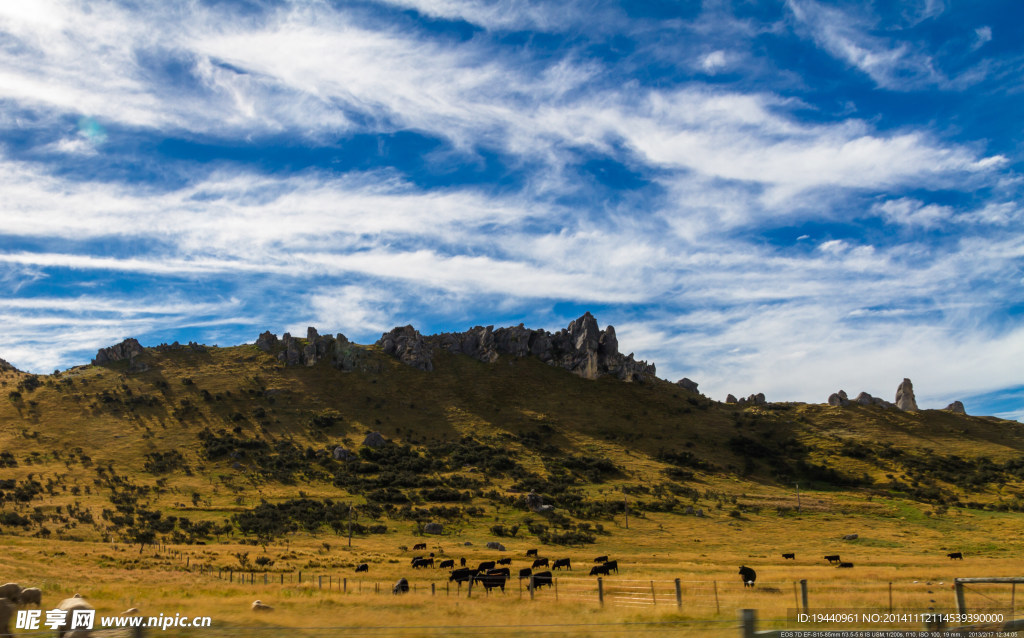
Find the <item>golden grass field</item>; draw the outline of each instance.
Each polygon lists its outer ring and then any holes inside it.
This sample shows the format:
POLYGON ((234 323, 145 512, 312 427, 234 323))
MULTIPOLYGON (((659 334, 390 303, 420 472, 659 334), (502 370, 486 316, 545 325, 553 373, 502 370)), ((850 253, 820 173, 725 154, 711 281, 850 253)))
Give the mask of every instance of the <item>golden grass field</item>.
MULTIPOLYGON (((378 373, 343 373, 327 367, 288 369, 250 345, 197 352, 147 352, 148 371, 133 373, 120 366, 87 366, 39 378, 40 386, 0 401, 0 452, 11 451, 18 465, 0 468, 0 480, 35 480, 53 487, 27 502, 0 501, 0 511, 40 518, 28 527, 0 526, 0 580, 44 589, 44 608, 77 591, 106 614, 137 606, 144 614, 211 616, 212 630, 180 629, 155 635, 342 635, 419 636, 536 634, 565 636, 736 635, 739 609, 756 609, 764 627, 776 627, 799 604, 799 581, 806 580, 811 610, 887 610, 900 607, 953 609, 955 577, 1024 576, 1024 514, 1014 509, 1024 498, 1020 480, 1006 480, 973 487, 938 481, 944 491, 981 504, 970 508, 919 502, 894 487, 915 482, 895 461, 871 462, 838 453, 842 445, 884 443, 917 453, 1006 461, 1024 456, 1024 431, 1019 423, 931 411, 905 412, 799 404, 776 410, 723 406, 665 384, 626 384, 604 379, 589 382, 529 359, 488 363, 442 355, 433 374, 413 370, 367 349, 378 373), (254 544, 235 532, 197 544, 133 545, 101 517, 110 492, 95 480, 100 466, 147 490, 142 502, 165 515, 221 522, 258 504, 303 497, 361 504, 366 500, 324 481, 270 482, 250 465, 203 459, 196 433, 207 427, 318 448, 357 447, 368 430, 413 446, 470 436, 504 446, 531 472, 545 474, 545 461, 536 449, 521 444, 517 436, 542 429, 563 453, 612 460, 620 474, 579 489, 594 501, 652 499, 642 488, 667 483, 658 451, 687 450, 718 467, 699 471, 685 484, 701 494, 685 504, 704 510, 706 517, 631 508, 628 522, 622 514, 591 520, 604 526, 595 543, 575 546, 542 545, 526 531, 526 521, 537 516, 478 495, 469 503, 482 513, 446 524, 446 535, 420 536, 412 520, 383 517, 389 532, 346 539, 325 527, 254 544), (525 550, 538 547, 542 556, 573 559, 573 572, 556 572, 559 591, 540 590, 532 601, 513 576, 505 593, 449 589, 446 570, 412 570, 410 546, 425 541, 438 559, 465 557, 469 565, 510 555, 513 573, 529 565, 525 550), (738 431, 763 441, 791 437, 807 447, 809 460, 876 481, 873 487, 840 487, 805 481, 800 487, 798 513, 796 486, 774 479, 768 461, 747 472, 727 443, 738 431), (155 474, 143 470, 147 453, 178 449, 192 470, 155 474), (587 575, 594 556, 617 558, 621 571, 603 579, 605 605, 598 603, 596 578, 587 575), (95 514, 94 525, 51 522, 74 504, 95 514), (330 409, 345 417, 328 429, 310 427, 309 418, 330 409), (757 586, 745 590, 737 572, 741 564, 757 570, 757 586), (490 527, 523 524, 517 538, 495 537, 490 527), (238 555, 273 560, 267 568, 243 569, 238 555), (394 597, 389 588, 400 577, 408 578, 415 591, 394 597), (837 553, 856 567, 837 570, 822 558, 837 553), (275 609, 257 614, 249 607, 257 598, 275 609), (504 543, 507 553, 485 549, 488 540, 504 543), (356 576, 354 566, 365 561, 371 572, 356 576), (965 553, 963 562, 946 558, 953 550, 965 553), (796 561, 783 561, 782 552, 795 552, 796 561), (676 602, 676 578, 680 581, 681 607, 676 602)), ((1010 586, 977 586, 970 588, 967 600, 1021 614, 1024 604, 1010 586)), ((512 483, 466 467, 460 471, 505 494, 512 483)), ((25 374, 0 374, 5 396, 24 380, 25 374)))

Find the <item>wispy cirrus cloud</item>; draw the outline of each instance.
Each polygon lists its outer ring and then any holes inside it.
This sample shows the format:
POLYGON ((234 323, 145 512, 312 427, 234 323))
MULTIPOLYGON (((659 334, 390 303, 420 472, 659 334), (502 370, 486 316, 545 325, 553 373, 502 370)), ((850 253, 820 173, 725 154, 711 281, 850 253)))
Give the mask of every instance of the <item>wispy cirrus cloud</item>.
MULTIPOLYGON (((0 6, 0 182, 5 187, 0 209, 0 283, 9 293, 0 312, 13 329, 0 354, 24 367, 63 365, 130 334, 156 340, 251 340, 266 328, 300 331, 308 324, 369 339, 394 323, 412 322, 428 332, 507 320, 555 330, 586 308, 618 326, 622 346, 656 362, 663 374, 694 377, 714 396, 762 391, 777 399, 819 400, 842 384, 885 395, 889 376, 909 375, 937 401, 958 384, 975 392, 1012 385, 1020 338, 1011 323, 1023 294, 1018 130, 943 97, 974 81, 1004 100, 1011 91, 988 80, 990 72, 1008 74, 1015 61, 993 57, 1003 36, 988 20, 964 21, 940 1, 900 7, 895 27, 854 7, 813 2, 714 4, 702 7, 395 0, 343 6, 325 2, 256 4, 244 12, 231 4, 46 1, 0 6), (950 72, 948 47, 926 37, 928 25, 961 20, 964 63, 950 72), (941 360, 947 352, 993 358, 990 366, 969 365, 969 382, 941 360), (844 64, 811 63, 808 42, 844 64), (912 110, 904 102, 907 89, 922 95, 912 110)), ((957 99, 985 107, 983 90, 957 99)))

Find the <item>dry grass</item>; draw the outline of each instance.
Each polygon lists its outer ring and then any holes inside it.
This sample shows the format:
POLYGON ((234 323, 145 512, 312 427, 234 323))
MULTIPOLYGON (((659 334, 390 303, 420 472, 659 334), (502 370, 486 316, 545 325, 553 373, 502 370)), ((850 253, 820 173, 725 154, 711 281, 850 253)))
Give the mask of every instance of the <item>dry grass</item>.
MULTIPOLYGON (((387 520, 388 534, 355 539, 352 549, 338 536, 299 534, 260 547, 229 536, 208 544, 144 549, 99 539, 110 531, 87 525, 54 528, 50 538, 30 537, 38 528, 0 528, 0 578, 43 588, 45 605, 81 591, 105 614, 135 606, 147 613, 209 615, 224 634, 247 635, 243 628, 290 627, 286 635, 335 634, 305 627, 360 627, 362 635, 507 635, 524 633, 582 636, 734 635, 738 609, 757 608, 762 619, 783 618, 797 604, 800 580, 807 580, 812 609, 888 609, 890 582, 894 605, 951 607, 954 576, 1024 576, 1024 514, 951 508, 947 512, 878 490, 802 489, 799 515, 793 486, 777 484, 764 463, 750 476, 740 477, 742 461, 726 444, 737 433, 780 440, 791 436, 812 449, 810 460, 881 481, 893 470, 836 454, 844 441, 887 442, 908 450, 1007 460, 1024 454, 1024 432, 1020 425, 934 411, 911 414, 873 409, 799 405, 782 411, 711 404, 669 384, 625 384, 609 380, 585 381, 531 359, 484 364, 464 357, 439 355, 435 373, 425 374, 369 351, 380 373, 343 373, 324 366, 288 370, 252 346, 195 351, 148 352, 146 373, 90 366, 65 372, 15 400, 6 397, 25 376, 0 372, 0 451, 13 451, 19 466, 0 468, 0 479, 58 481, 58 487, 27 505, 3 504, 2 511, 49 514, 78 502, 100 521, 110 493, 94 484, 98 465, 155 490, 144 498, 148 507, 195 520, 220 520, 264 501, 295 499, 300 490, 310 498, 361 501, 326 482, 286 485, 201 458, 196 434, 205 426, 321 449, 339 444, 356 448, 369 429, 411 445, 475 435, 508 447, 529 471, 545 473, 539 453, 516 442, 518 435, 543 429, 564 453, 612 460, 623 472, 607 482, 584 487, 592 500, 622 500, 624 488, 668 483, 659 451, 689 451, 720 469, 700 472, 686 484, 702 493, 694 505, 709 514, 705 518, 651 512, 599 521, 608 532, 585 547, 539 546, 534 537, 494 538, 490 525, 523 523, 530 514, 478 497, 473 502, 485 515, 448 525, 451 536, 420 538, 409 520, 387 520), (515 571, 527 565, 525 550, 536 546, 550 558, 571 557, 576 570, 559 576, 559 600, 547 589, 531 601, 514 580, 505 595, 445 591, 447 572, 410 570, 411 553, 397 549, 424 540, 438 556, 465 557, 470 565, 498 556, 483 545, 497 539, 509 549, 515 571), (239 567, 238 554, 269 557, 275 564, 252 585, 218 579, 216 571, 239 567), (194 472, 155 476, 142 470, 147 453, 179 449, 194 472), (606 606, 596 602, 596 580, 585 573, 599 553, 618 559, 622 573, 606 578, 606 606), (311 414, 334 409, 345 418, 327 430, 309 427, 311 414), (406 596, 371 593, 376 583, 386 592, 398 577, 408 577, 417 590, 406 596), (757 588, 744 589, 736 572, 741 564, 758 570, 757 588), (829 567, 821 557, 836 552, 856 565, 851 570, 829 567), (306 579, 324 576, 325 582, 280 583, 281 573, 292 579, 301 570, 306 579), (255 598, 273 606, 275 611, 257 616, 248 607, 255 598), (369 562, 371 574, 356 580, 353 566, 369 562), (681 580, 683 608, 675 605, 675 579, 681 580), (949 551, 964 551, 966 561, 948 561, 949 551), (797 561, 782 561, 782 552, 796 552, 797 561), (344 577, 349 591, 337 590, 344 577)), ((1022 497, 1022 485, 1010 483, 960 495, 988 503, 1022 497)), ((974 592, 1008 603, 1005 590, 974 592)), ((512 483, 505 478, 487 487, 503 491, 512 483)))

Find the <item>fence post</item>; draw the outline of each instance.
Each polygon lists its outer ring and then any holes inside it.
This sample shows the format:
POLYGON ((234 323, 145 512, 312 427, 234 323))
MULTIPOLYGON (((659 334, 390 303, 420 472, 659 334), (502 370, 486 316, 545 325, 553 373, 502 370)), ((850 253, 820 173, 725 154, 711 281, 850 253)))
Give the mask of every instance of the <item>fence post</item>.
POLYGON ((558 599, 558 580, 556 577, 553 581, 555 597, 556 602, 558 599))
POLYGON ((435 587, 435 583, 431 583, 431 594, 432 596, 436 595, 435 587))
POLYGON ((802 606, 805 612, 808 608, 808 595, 807 580, 803 578, 800 582, 801 588, 802 606))
POLYGON ((302 580, 302 574, 301 569, 298 573, 298 583, 301 584, 302 580))
POLYGON ((960 580, 956 578, 954 583, 956 600, 957 602, 958 614, 966 614, 966 606, 964 596, 963 583, 958 581, 960 580))
POLYGON ((717 587, 717 581, 713 581, 716 610, 716 614, 720 614, 720 608, 717 587))
POLYGON ((347 578, 343 578, 343 593, 347 593, 347 578))
POLYGON ((675 585, 677 605, 677 609, 682 609, 682 601, 681 582, 679 578, 675 578, 675 585))
POLYGON ((229 582, 233 583, 233 571, 231 570, 229 570, 229 582))
POLYGON ((471 597, 472 588, 474 581, 475 580, 471 577, 469 580, 467 591, 467 598, 471 597))
POLYGON ((534 584, 534 577, 532 574, 529 578, 528 586, 528 590, 530 595, 530 599, 533 600, 534 598, 535 585, 534 584))
POLYGON ((285 578, 284 572, 281 572, 280 577, 280 582, 283 586, 284 582, 284 576, 285 578))
POLYGON ((754 638, 756 629, 756 610, 752 609, 742 609, 740 617, 742 638, 754 638))
POLYGON ((321 575, 319 576, 318 577, 318 589, 322 589, 322 575, 321 575))
POLYGON ((650 583, 651 590, 652 596, 652 604, 656 605, 656 597, 654 585, 653 580, 651 580, 650 583))
POLYGON ((892 587, 892 583, 891 580, 888 584, 889 604, 889 613, 892 613, 893 609, 892 587))
POLYGON ((599 602, 602 607, 604 603, 603 586, 603 581, 602 577, 598 577, 597 581, 598 585, 598 590, 599 602))

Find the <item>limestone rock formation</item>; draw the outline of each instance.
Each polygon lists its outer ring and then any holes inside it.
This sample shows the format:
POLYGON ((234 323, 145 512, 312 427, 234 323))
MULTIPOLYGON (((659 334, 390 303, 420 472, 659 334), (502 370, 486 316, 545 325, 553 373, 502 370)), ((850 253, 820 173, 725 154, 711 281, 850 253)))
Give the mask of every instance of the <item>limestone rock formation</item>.
POLYGON ((439 523, 435 522, 431 522, 426 524, 423 529, 424 533, 430 534, 439 535, 444 533, 443 525, 439 523))
POLYGON ((960 401, 957 400, 946 406, 945 410, 958 414, 962 414, 966 415, 964 404, 960 401))
POLYGON ((336 460, 343 461, 354 460, 357 456, 356 454, 338 445, 333 451, 333 458, 336 460))
POLYGON ((618 351, 618 343, 613 326, 600 330, 595 318, 589 312, 570 323, 567 328, 556 333, 525 328, 522 324, 514 327, 500 328, 478 326, 461 333, 446 333, 424 337, 411 326, 399 327, 383 334, 377 344, 388 354, 414 367, 428 371, 433 370, 433 353, 438 349, 475 358, 485 362, 493 362, 503 355, 518 357, 535 356, 549 365, 561 367, 587 379, 595 379, 602 376, 612 376, 625 381, 640 381, 655 375, 655 366, 642 361, 635 361, 632 354, 624 355, 618 351))
POLYGON ((373 448, 379 448, 385 445, 386 440, 380 432, 372 432, 366 436, 362 445, 373 448))
POLYGON ((912 384, 910 379, 905 378, 896 391, 895 406, 901 410, 908 411, 917 411, 918 409, 915 398, 912 384))
POLYGON ((730 404, 735 404, 738 402, 736 397, 730 393, 731 394, 728 394, 726 398, 725 403, 730 404))
POLYGON ((315 327, 308 327, 305 341, 285 332, 280 340, 272 333, 268 331, 259 335, 255 344, 259 349, 270 354, 276 354, 277 358, 289 366, 301 365, 311 367, 322 361, 328 361, 332 366, 349 372, 357 368, 366 369, 368 364, 359 350, 341 332, 334 336, 328 335, 320 335, 315 327))
POLYGON ((675 383, 675 384, 684 389, 694 393, 698 393, 698 383, 684 377, 675 383))
POLYGON ((425 341, 421 334, 410 325, 403 327, 396 327, 388 333, 384 333, 376 345, 382 347, 385 353, 398 359, 407 365, 425 371, 433 371, 432 351, 425 341))
MULTIPOLYGON (((762 393, 758 393, 756 394, 752 394, 745 398, 739 398, 737 401, 733 396, 733 402, 739 406, 756 405, 767 405, 766 396, 762 393)), ((727 403, 729 402, 727 397, 727 403)))
POLYGON ((837 407, 844 407, 850 404, 846 391, 840 390, 836 393, 831 394, 827 401, 829 405, 837 407))
POLYGON ((92 363, 100 365, 117 361, 130 360, 144 352, 140 343, 135 338, 129 338, 116 345, 100 349, 92 363))
POLYGON ((866 406, 875 405, 889 408, 894 407, 893 404, 878 397, 874 397, 866 392, 861 392, 854 400, 855 403, 866 406))

